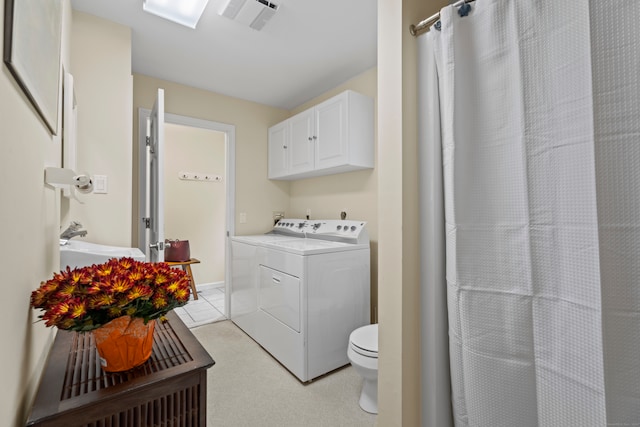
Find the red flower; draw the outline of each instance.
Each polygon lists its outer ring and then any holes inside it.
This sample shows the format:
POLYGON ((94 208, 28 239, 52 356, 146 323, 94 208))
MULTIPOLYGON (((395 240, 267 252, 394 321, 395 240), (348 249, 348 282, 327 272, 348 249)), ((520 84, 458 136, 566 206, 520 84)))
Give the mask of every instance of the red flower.
POLYGON ((105 263, 100 265, 96 267, 94 273, 98 275, 98 276, 107 277, 111 276, 112 270, 113 270, 113 266, 109 263, 105 263))
POLYGON ((101 293, 101 294, 93 296, 90 300, 90 308, 97 308, 106 307, 112 305, 115 301, 112 295, 104 293, 101 293))
POLYGON ((187 301, 189 297, 189 290, 184 288, 179 288, 175 293, 175 297, 180 301, 187 301))
POLYGON ((145 278, 144 272, 140 269, 136 269, 136 270, 130 272, 129 276, 128 277, 132 282, 137 283, 143 281, 145 278))
POLYGON ((61 298, 65 298, 73 296, 76 292, 77 286, 75 282, 70 282, 72 283, 66 283, 62 285, 58 293, 56 294, 61 298))
POLYGON ((153 299, 153 306, 158 309, 159 309, 163 308, 167 306, 167 300, 166 296, 159 296, 153 299))
MULTIPOLYGON (((80 283, 85 284, 90 283, 92 279, 91 275, 86 271, 74 269, 74 270, 70 271, 70 277, 72 282, 78 284, 80 283)), ((66 268, 69 269, 69 267, 66 268)))
MULTIPOLYGON (((103 291, 104 284, 98 281, 94 281, 94 282, 89 283, 86 288, 87 293, 92 295, 99 294, 103 291)), ((105 294, 100 294, 103 295, 105 294)))
POLYGON ((161 285, 169 282, 169 278, 167 274, 164 272, 159 272, 156 276, 154 281, 156 285, 161 285))
POLYGON ((148 298, 154 293, 151 287, 144 285, 135 285, 129 292, 126 298, 130 301, 141 298, 148 298))
POLYGON ((166 290, 170 293, 175 294, 180 288, 180 283, 177 281, 175 281, 170 283, 166 286, 166 290))
POLYGON ((131 258, 120 258, 118 262, 119 267, 122 269, 127 270, 131 268, 134 264, 135 261, 131 258))
POLYGON ((86 302, 78 298, 76 298, 69 306, 69 314, 71 318, 76 319, 81 317, 87 313, 87 311, 86 302))
POLYGON ((56 316, 61 316, 66 314, 69 312, 70 306, 68 301, 63 301, 58 303, 51 309, 51 313, 56 316))
POLYGON ((180 269, 170 267, 164 263, 149 263, 136 261, 130 258, 110 259, 102 264, 74 269, 67 268, 59 273, 54 273, 53 278, 40 284, 39 288, 32 292, 30 302, 32 307, 41 309, 45 312, 39 316, 48 326, 79 331, 86 331, 97 328, 115 318, 126 314, 135 317, 142 318, 146 321, 164 316, 168 311, 187 303, 190 292, 189 282, 185 272, 180 269))
POLYGON ((133 287, 134 283, 127 278, 125 277, 118 277, 112 281, 111 285, 111 289, 116 293, 124 293, 126 292, 133 287))

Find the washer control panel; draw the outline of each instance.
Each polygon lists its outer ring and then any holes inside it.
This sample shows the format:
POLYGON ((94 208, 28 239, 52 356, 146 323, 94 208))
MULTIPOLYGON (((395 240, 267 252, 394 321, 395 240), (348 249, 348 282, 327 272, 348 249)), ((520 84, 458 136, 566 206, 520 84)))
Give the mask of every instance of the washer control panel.
POLYGON ((329 240, 337 240, 341 241, 345 240, 356 243, 363 243, 368 242, 368 235, 365 228, 366 222, 362 221, 348 220, 314 220, 292 219, 282 219, 274 226, 273 233, 295 235, 302 237, 317 238, 329 240))

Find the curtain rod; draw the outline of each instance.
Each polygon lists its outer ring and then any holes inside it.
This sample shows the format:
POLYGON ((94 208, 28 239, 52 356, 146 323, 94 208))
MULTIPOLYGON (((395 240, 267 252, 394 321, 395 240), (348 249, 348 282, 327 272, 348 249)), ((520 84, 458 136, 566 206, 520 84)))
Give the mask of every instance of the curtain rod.
MULTIPOLYGON (((411 35, 415 36, 421 31, 426 29, 431 24, 439 20, 440 18, 440 12, 438 12, 433 15, 421 21, 415 25, 410 25, 409 30, 411 35)), ((455 8, 464 4, 472 2, 476 0, 460 0, 452 4, 455 8)))

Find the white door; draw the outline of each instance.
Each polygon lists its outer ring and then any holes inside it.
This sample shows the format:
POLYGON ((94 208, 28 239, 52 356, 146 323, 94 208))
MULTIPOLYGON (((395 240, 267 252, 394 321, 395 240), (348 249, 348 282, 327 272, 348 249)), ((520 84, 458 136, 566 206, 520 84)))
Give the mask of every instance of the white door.
POLYGON ((164 262, 164 256, 164 152, 164 89, 158 89, 157 98, 150 115, 147 128, 147 144, 146 153, 147 183, 145 215, 145 248, 146 260, 152 262, 164 262))

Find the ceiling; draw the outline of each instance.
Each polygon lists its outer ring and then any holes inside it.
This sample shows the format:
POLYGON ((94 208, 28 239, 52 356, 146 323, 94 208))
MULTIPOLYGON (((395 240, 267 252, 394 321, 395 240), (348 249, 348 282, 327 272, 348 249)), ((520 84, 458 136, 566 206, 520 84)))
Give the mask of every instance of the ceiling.
POLYGON ((210 0, 195 30, 179 25, 142 11, 143 0, 71 0, 73 9, 84 12, 130 27, 132 31, 132 72, 146 75, 238 98, 289 110, 337 86, 377 64, 377 0, 270 0, 279 6, 275 14, 259 32, 244 24, 218 15, 216 11, 223 0, 210 0))

